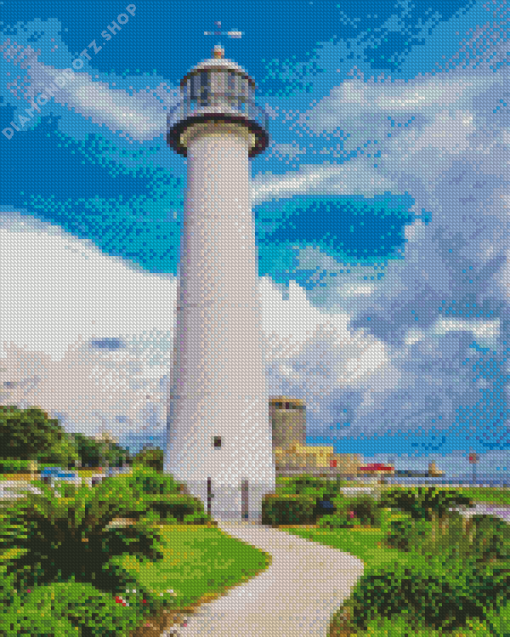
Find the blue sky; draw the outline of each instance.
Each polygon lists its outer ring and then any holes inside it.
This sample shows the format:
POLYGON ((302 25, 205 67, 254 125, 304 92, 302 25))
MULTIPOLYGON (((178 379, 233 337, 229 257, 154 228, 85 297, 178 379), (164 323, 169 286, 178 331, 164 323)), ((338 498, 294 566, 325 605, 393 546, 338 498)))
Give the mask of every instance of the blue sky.
POLYGON ((104 425, 120 438, 160 440, 165 422, 165 393, 171 359, 179 238, 186 184, 186 160, 166 147, 166 114, 179 101, 179 79, 220 41, 227 56, 245 68, 257 82, 257 101, 269 115, 271 144, 251 162, 269 391, 307 399, 309 444, 332 444, 337 452, 355 452, 404 467, 440 458, 445 469, 472 449, 482 454, 490 468, 510 466, 507 399, 510 332, 509 277, 509 45, 504 2, 349 1, 165 2, 135 2, 97 2, 68 9, 65 2, 0 2, 0 148, 2 159, 0 213, 0 379, 9 394, 2 402, 39 405, 59 417, 68 431, 96 432, 104 425), (67 70, 67 82, 36 110, 29 106, 67 70), (242 39, 204 36, 217 22, 223 30, 242 30, 242 39))

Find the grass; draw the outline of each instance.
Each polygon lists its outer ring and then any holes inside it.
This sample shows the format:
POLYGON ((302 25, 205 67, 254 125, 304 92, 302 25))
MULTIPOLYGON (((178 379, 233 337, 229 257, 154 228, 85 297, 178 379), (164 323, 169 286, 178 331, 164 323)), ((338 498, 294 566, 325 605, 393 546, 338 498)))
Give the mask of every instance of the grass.
POLYGON ((362 560, 365 564, 365 572, 370 568, 393 562, 397 559, 401 561, 407 561, 410 555, 397 549, 386 547, 383 543, 390 520, 403 516, 399 514, 385 511, 383 513, 383 520, 380 528, 372 527, 362 527, 331 529, 288 527, 283 530, 290 533, 349 553, 362 560))
MULTIPOLYGON (((112 559, 112 562, 120 565, 133 574, 141 584, 159 593, 171 588, 174 592, 172 611, 164 611, 165 616, 151 618, 152 627, 139 627, 133 636, 160 636, 161 632, 182 619, 184 614, 192 613, 203 603, 221 596, 230 587, 240 584, 265 570, 271 564, 271 555, 224 533, 221 529, 199 525, 163 525, 159 525, 162 537, 161 549, 164 556, 162 560, 155 563, 149 561, 139 562, 128 554, 112 559)), ((6 569, 1 563, 19 553, 19 549, 12 549, 0 555, 0 574, 6 569)))
POLYGON ((506 489, 486 487, 473 487, 469 488, 455 488, 455 490, 475 500, 473 501, 499 504, 510 505, 510 490, 506 489))
POLYGON ((175 600, 177 608, 185 608, 206 597, 218 597, 225 589, 249 579, 267 568, 271 562, 271 555, 228 535, 218 528, 199 525, 161 525, 163 560, 156 563, 151 562, 135 563, 130 555, 126 554, 112 560, 129 570, 136 570, 136 576, 141 584, 161 591, 171 588, 176 593, 175 600))
MULTIPOLYGON (((364 575, 374 568, 384 567, 397 561, 413 569, 419 568, 420 561, 427 558, 420 550, 405 552, 385 546, 384 541, 391 520, 400 518, 406 515, 385 509, 381 528, 369 527, 330 529, 290 527, 282 528, 286 532, 346 552, 362 560, 365 564, 364 575)), ((486 624, 477 620, 470 620, 465 628, 447 632, 426 628, 418 628, 405 622, 404 618, 399 616, 387 621, 381 620, 380 626, 373 622, 366 631, 353 632, 344 621, 350 618, 349 599, 334 613, 329 629, 328 637, 367 637, 371 636, 384 637, 438 637, 447 634, 451 637, 493 636, 486 624)), ((455 524, 445 537, 440 537, 433 551, 441 553, 448 545, 457 542, 461 530, 455 524)), ((431 546, 428 541, 423 547, 431 546)))

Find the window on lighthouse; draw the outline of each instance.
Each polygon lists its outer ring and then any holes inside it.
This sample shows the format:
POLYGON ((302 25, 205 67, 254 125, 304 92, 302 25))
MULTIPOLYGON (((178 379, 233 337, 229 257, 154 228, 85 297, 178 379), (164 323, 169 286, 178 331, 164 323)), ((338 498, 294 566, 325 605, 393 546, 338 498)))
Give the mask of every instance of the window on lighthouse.
POLYGON ((209 74, 206 72, 202 72, 200 75, 200 105, 207 105, 209 101, 210 93, 210 87, 209 74))
POLYGON ((228 71, 227 88, 227 100, 230 107, 234 108, 238 108, 236 90, 236 78, 234 72, 228 71))

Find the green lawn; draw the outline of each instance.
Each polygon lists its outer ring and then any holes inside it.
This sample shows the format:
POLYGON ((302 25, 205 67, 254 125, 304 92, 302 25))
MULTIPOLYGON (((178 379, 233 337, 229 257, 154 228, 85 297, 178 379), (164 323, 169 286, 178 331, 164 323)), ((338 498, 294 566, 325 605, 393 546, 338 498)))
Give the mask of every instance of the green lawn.
POLYGON ((271 555, 226 534, 219 528, 196 525, 161 525, 164 559, 158 563, 146 562, 140 565, 128 554, 114 560, 129 570, 135 569, 140 582, 153 589, 161 592, 169 588, 175 591, 175 603, 178 608, 184 608, 209 595, 215 597, 225 589, 249 579, 267 568, 271 562, 271 555))
POLYGON ((380 566, 397 560, 401 562, 410 560, 410 554, 396 549, 385 547, 383 543, 390 519, 395 519, 402 516, 398 514, 385 512, 381 528, 366 527, 333 529, 305 528, 286 528, 282 530, 290 533, 349 553, 361 559, 365 564, 365 572, 370 568, 380 566))
MULTIPOLYGON (((424 558, 423 554, 416 552, 405 552, 384 546, 383 542, 390 521, 403 515, 385 510, 381 528, 361 527, 352 529, 346 528, 337 529, 301 528, 283 528, 282 531, 344 551, 361 559, 365 565, 364 574, 368 573, 371 568, 376 568, 398 561, 416 569, 424 558)), ((341 615, 349 603, 337 610, 333 616, 329 631, 328 637, 370 637, 440 637, 447 634, 451 637, 488 637, 494 634, 488 630, 486 625, 476 620, 469 621, 466 628, 447 633, 430 629, 418 630, 408 624, 399 616, 387 621, 376 627, 372 626, 365 632, 349 633, 341 632, 341 615)))
MULTIPOLYGON (((112 559, 114 563, 120 564, 134 575, 141 584, 158 593, 165 593, 169 589, 173 590, 171 613, 191 611, 199 604, 220 596, 226 589, 251 578, 267 568, 271 562, 271 556, 261 550, 225 534, 221 529, 199 525, 161 525, 163 560, 156 562, 139 562, 128 554, 112 559)), ((5 571, 2 561, 17 554, 19 549, 13 549, 0 556, 0 574, 5 571)))
POLYGON ((456 488, 455 490, 470 497, 475 501, 480 502, 494 503, 499 504, 510 505, 510 489, 493 488, 483 487, 473 487, 469 488, 456 488))

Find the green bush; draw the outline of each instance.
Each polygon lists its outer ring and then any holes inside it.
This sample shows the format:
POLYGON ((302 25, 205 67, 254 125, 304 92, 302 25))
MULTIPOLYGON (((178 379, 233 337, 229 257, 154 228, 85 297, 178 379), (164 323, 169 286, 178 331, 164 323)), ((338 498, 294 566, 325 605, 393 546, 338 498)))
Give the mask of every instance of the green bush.
POLYGON ((397 548, 403 551, 408 551, 415 550, 429 537, 432 530, 432 522, 425 520, 417 520, 410 518, 399 519, 390 521, 389 526, 389 531, 386 540, 387 544, 392 548, 397 548))
POLYGON ((495 516, 487 515, 474 515, 468 523, 468 533, 472 538, 472 551, 476 558, 484 562, 493 559, 510 559, 510 526, 504 521, 495 516))
POLYGON ((337 487, 335 483, 327 479, 304 475, 296 478, 293 478, 282 485, 278 486, 277 493, 280 494, 292 495, 294 494, 314 496, 318 499, 329 499, 337 496, 337 487))
POLYGON ((0 461, 0 473, 29 473, 30 460, 21 460, 13 458, 2 458, 0 461))
POLYGON ((80 637, 83 633, 67 619, 52 613, 53 609, 50 606, 50 612, 46 611, 39 607, 33 607, 31 604, 20 607, 14 606, 2 611, 0 618, 0 633, 1 637, 17 637, 19 634, 27 637, 80 637))
POLYGON ((437 557, 428 557, 412 568, 405 564, 395 563, 391 566, 387 565, 372 570, 361 577, 351 597, 353 623, 360 629, 365 630, 368 624, 379 617, 392 618, 403 613, 411 617, 420 624, 436 629, 451 630, 465 626, 469 618, 484 618, 488 608, 509 593, 510 574, 502 571, 478 569, 475 562, 467 560, 456 560, 450 554, 437 557))
POLYGON ((191 524, 202 525, 206 524, 211 521, 211 517, 206 513, 202 513, 194 512, 195 513, 188 514, 183 517, 183 524, 191 524))
POLYGON ((349 504, 354 512, 359 524, 365 525, 380 526, 382 518, 382 509, 378 502, 374 498, 367 494, 362 494, 349 500, 349 504))
MULTIPOLYGON (((431 630, 422 626, 418 626, 405 614, 390 618, 380 617, 368 623, 366 632, 367 636, 388 637, 432 637, 431 630)), ((434 632, 434 637, 438 634, 434 632)))
POLYGON ((172 516, 181 522, 185 516, 193 514, 204 515, 204 509, 203 502, 199 499, 193 496, 178 494, 170 494, 166 495, 146 495, 142 496, 142 502, 146 505, 147 509, 151 509, 157 512, 164 522, 168 516, 172 516))
POLYGON ((357 523, 355 518, 351 517, 348 513, 343 512, 339 513, 329 514, 322 516, 320 520, 316 523, 319 528, 348 528, 352 527, 357 523))
POLYGON ((491 631, 491 635, 495 637, 508 637, 510 634, 510 603, 506 603, 496 609, 491 609, 486 612, 485 621, 491 631))
POLYGON ((472 506, 472 501, 469 497, 465 496, 454 490, 448 490, 438 489, 434 487, 420 487, 413 489, 404 489, 400 488, 390 489, 382 494, 380 502, 380 507, 389 507, 401 510, 410 514, 413 519, 425 519, 430 521, 434 518, 441 518, 448 515, 449 509, 461 506, 472 506))
POLYGON ((266 495, 262 503, 262 524, 274 526, 283 525, 313 524, 314 520, 314 512, 316 504, 316 497, 305 495, 278 494, 278 495, 266 495))
POLYGON ((58 581, 67 581, 73 574, 81 582, 94 582, 99 588, 110 591, 122 586, 127 576, 122 570, 116 572, 109 562, 111 558, 128 552, 157 561, 162 555, 157 548, 161 538, 157 530, 142 520, 126 528, 110 528, 110 524, 116 517, 130 517, 126 514, 134 510, 142 516, 149 506, 141 500, 135 501, 131 494, 116 488, 107 481, 92 489, 85 485, 65 490, 73 497, 60 498, 61 485, 56 485, 55 492, 48 485, 38 484, 39 494, 28 491, 26 497, 13 501, 0 501, 0 550, 15 548, 24 550, 18 555, 6 560, 7 574, 16 573, 18 588, 58 581))
POLYGON ((380 527, 382 522, 383 510, 378 501, 373 497, 367 494, 362 494, 352 497, 348 497, 343 494, 339 494, 334 497, 332 501, 335 507, 335 513, 338 514, 348 515, 351 510, 355 515, 355 524, 368 525, 380 527))
POLYGON ((136 465, 149 467, 161 473, 163 472, 164 456, 163 450, 159 448, 145 448, 133 457, 133 465, 136 465))
POLYGON ((167 474, 159 473, 153 469, 143 466, 135 466, 130 474, 122 474, 110 477, 105 481, 117 488, 122 488, 127 492, 132 493, 137 497, 141 495, 152 495, 175 494, 180 493, 183 485, 175 480, 171 474, 167 474))
POLYGON ((10 637, 19 634, 23 635, 57 637, 71 635, 85 637, 99 636, 104 637, 113 637, 119 635, 127 635, 139 625, 143 618, 163 606, 149 591, 144 591, 138 584, 136 588, 137 596, 124 594, 129 600, 129 606, 119 603, 114 596, 99 590, 89 583, 82 583, 71 581, 45 586, 37 586, 21 595, 0 616, 0 634, 10 637))

